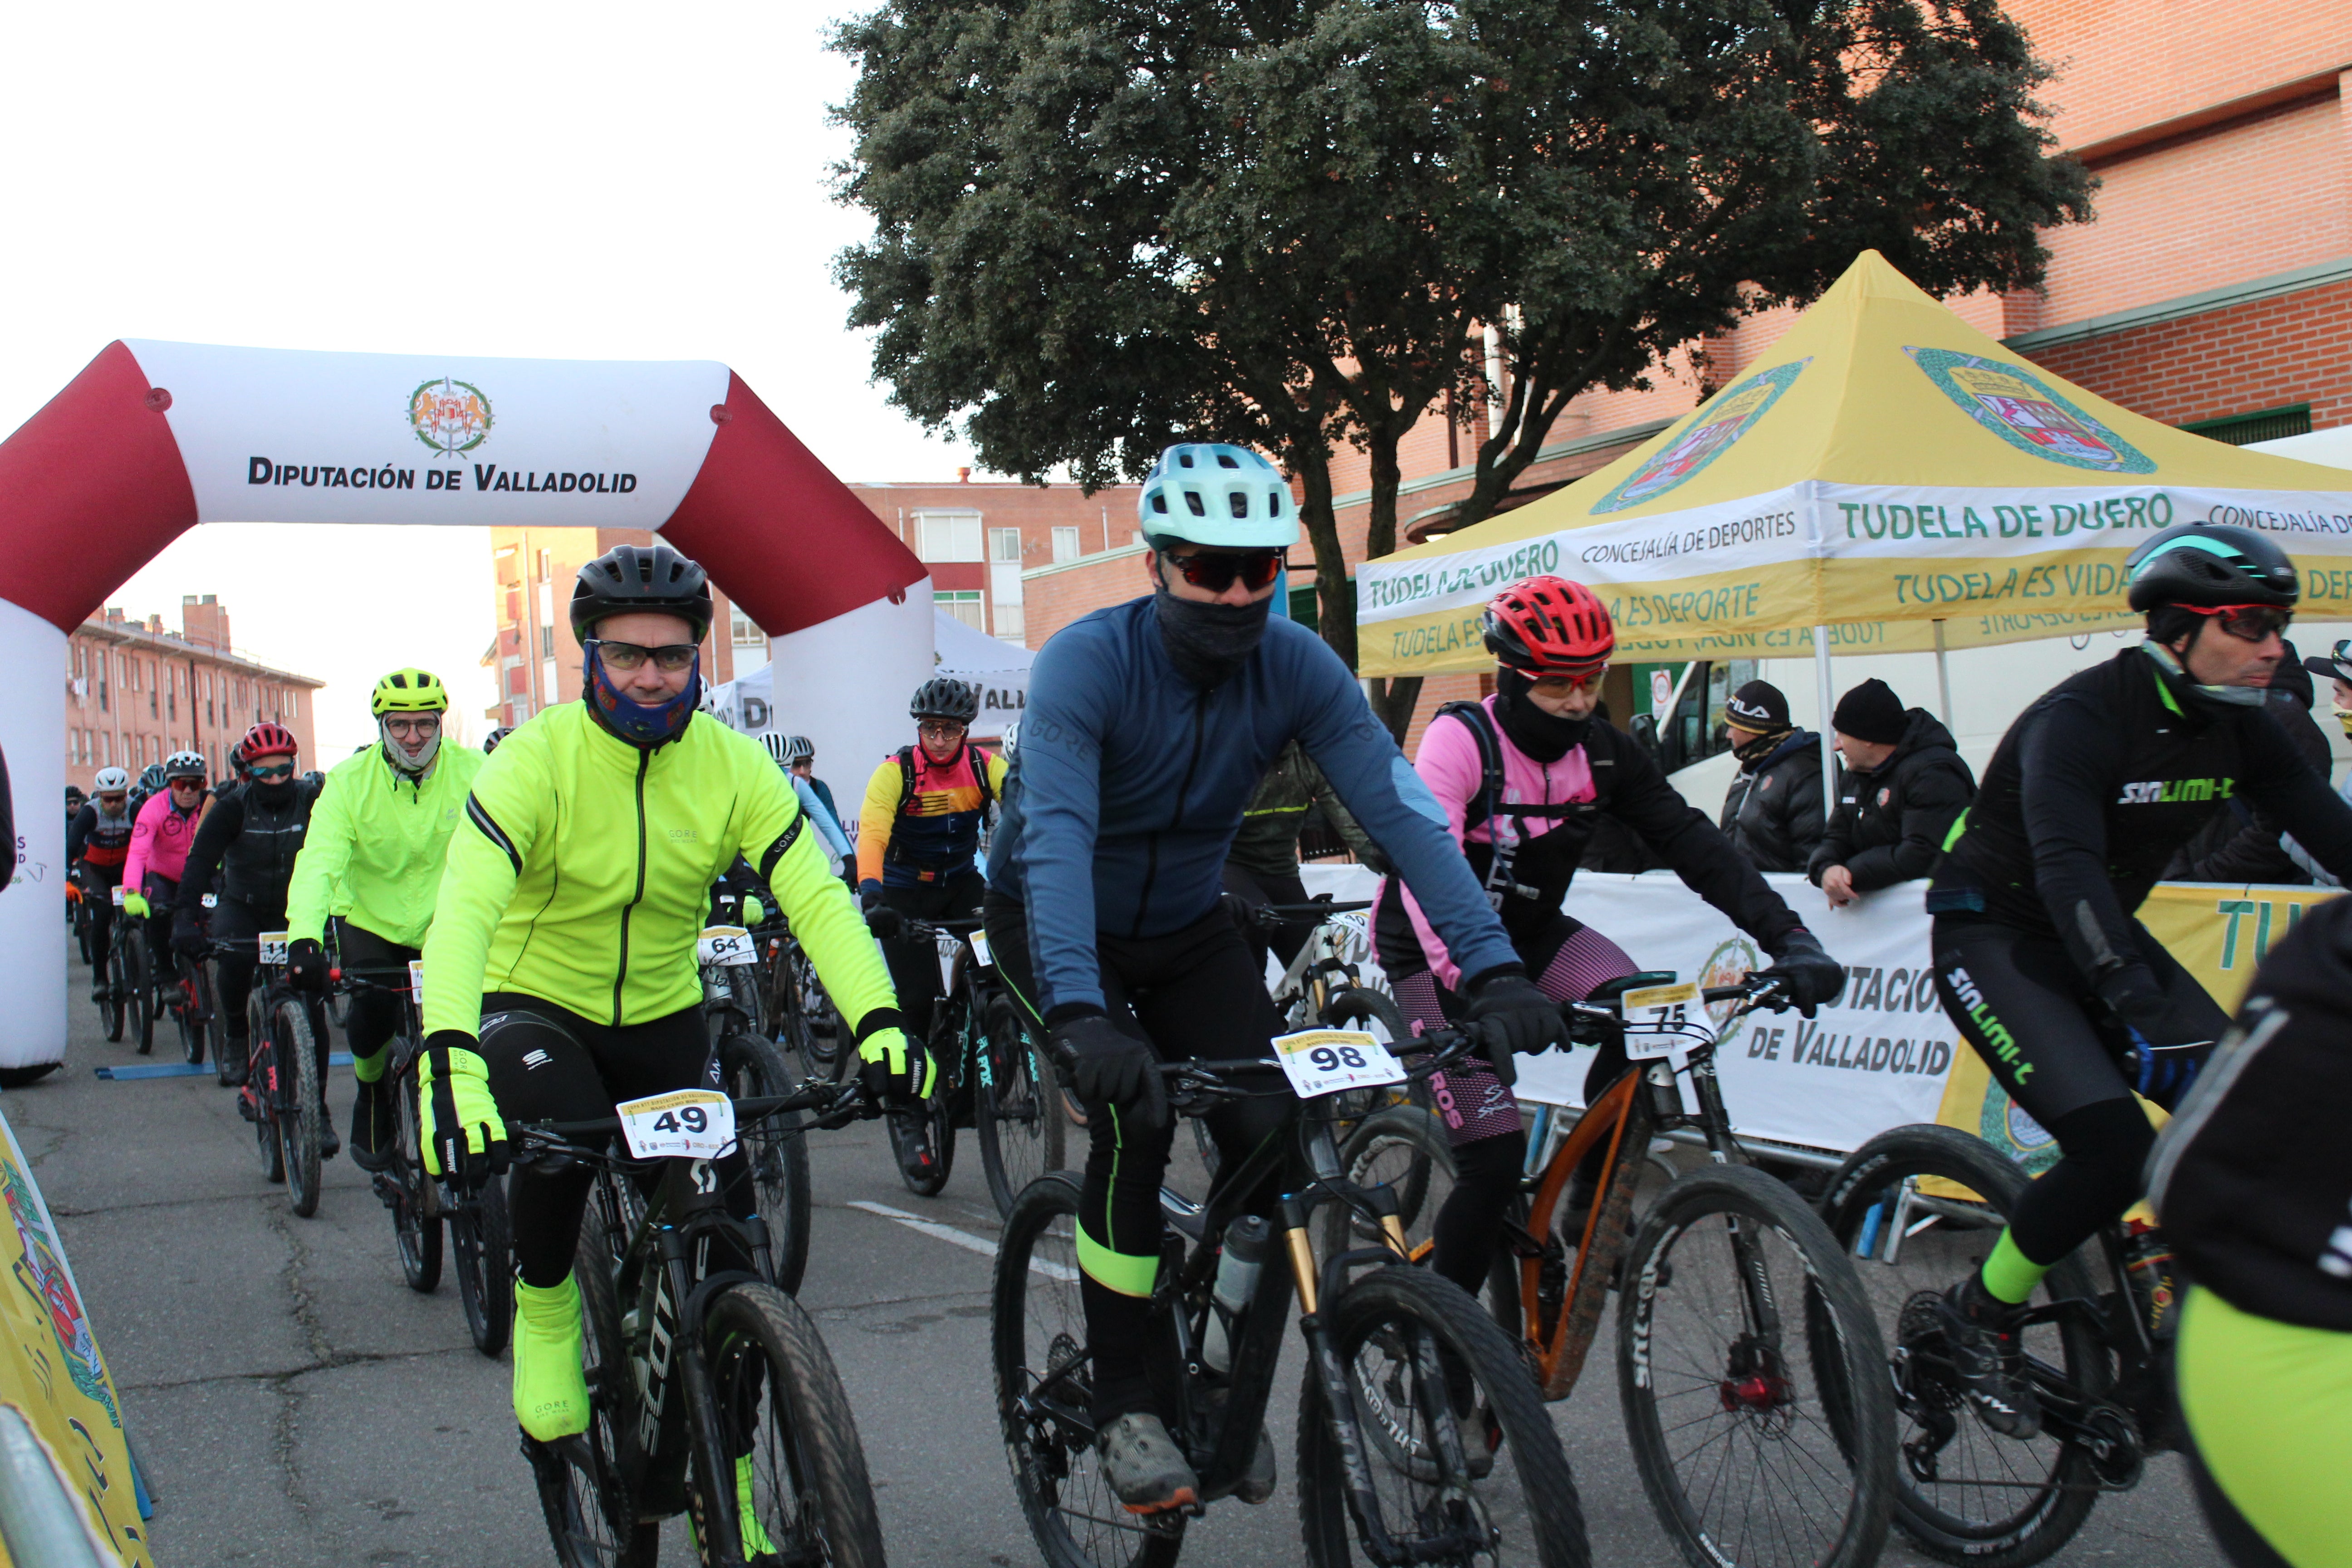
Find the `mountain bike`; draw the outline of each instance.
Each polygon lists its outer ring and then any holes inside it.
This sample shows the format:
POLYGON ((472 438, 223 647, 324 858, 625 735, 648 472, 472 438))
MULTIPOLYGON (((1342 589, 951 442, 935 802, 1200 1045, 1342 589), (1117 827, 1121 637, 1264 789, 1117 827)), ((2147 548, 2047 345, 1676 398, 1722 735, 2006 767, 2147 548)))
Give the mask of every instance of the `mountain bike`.
MULTIPOLYGON (((174 974, 164 989, 164 1007, 173 1015, 182 1043, 184 1061, 191 1067, 204 1062, 208 1043, 213 1048, 217 1068, 218 1047, 226 1032, 218 1016, 208 953, 197 956, 174 952, 174 974)), ((216 895, 209 893, 201 896, 202 908, 208 911, 216 907, 216 895)))
POLYGON ((2168 1361, 2178 1281, 2156 1231, 2129 1236, 2120 1222, 2061 1262, 2039 1286, 2020 1331, 2027 1372, 2042 1406, 2042 1434, 2024 1442, 1999 1436, 1979 1422, 1960 1393, 1932 1301, 1984 1258, 2031 1183, 2027 1171, 1971 1133, 1937 1124, 1916 1124, 1887 1131, 1851 1155, 1831 1183, 1822 1206, 1831 1229, 1856 1258, 1867 1296, 1889 1328, 1891 1379, 1901 1424, 1895 1524, 1927 1554, 1947 1562, 2013 1568, 2045 1559, 2074 1537, 2103 1492, 2126 1491, 2138 1483, 2147 1454, 2179 1446, 2168 1361))
POLYGON ((322 1082, 326 1018, 322 1001, 298 994, 287 981, 288 936, 284 931, 259 933, 254 988, 247 1001, 250 1049, 247 1078, 237 1097, 238 1115, 253 1127, 257 1160, 267 1182, 287 1184, 292 1212, 304 1218, 316 1215, 321 1194, 321 1150, 325 1116, 322 1082))
POLYGON ((386 1168, 370 1173, 372 1189, 391 1214, 404 1279, 415 1292, 429 1294, 436 1289, 443 1272, 446 1226, 447 1249, 455 1254, 460 1304, 477 1351, 496 1359, 511 1337, 514 1306, 511 1233, 503 1180, 493 1176, 473 1188, 427 1173, 422 1156, 418 1065, 423 1054, 419 979, 421 962, 400 969, 362 970, 336 965, 329 973, 336 993, 349 999, 371 992, 394 1003, 400 1019, 387 1050, 382 1090, 392 1095, 396 1142, 385 1152, 386 1168))
MULTIPOLYGON (((1394 1191, 1349 1180, 1333 1138, 1330 1093, 1292 1099, 1286 1121, 1199 1205, 1162 1191, 1167 1230, 1150 1308, 1160 1410, 1201 1479, 1204 1500, 1229 1495, 1249 1476, 1295 1291, 1309 1363, 1297 1413, 1297 1486, 1307 1558, 1318 1568, 1351 1563, 1525 1563, 1580 1568, 1590 1561, 1583 1519, 1559 1440, 1510 1341, 1458 1286, 1409 1262, 1394 1191), (1312 1216, 1323 1205, 1343 1206, 1361 1244, 1318 1252, 1312 1216), (1241 1211, 1244 1198, 1279 1171, 1286 1186, 1274 1225, 1241 1211)), ((1001 1235, 991 1303, 997 1403, 1016 1489, 1034 1537, 1051 1568, 1173 1563, 1192 1509, 1140 1518, 1125 1512, 1099 1472, 1077 1250, 1078 1176, 1056 1171, 1026 1187, 1001 1235)), ((1450 1033, 1414 1043, 1433 1054, 1408 1070, 1368 1035, 1319 1032, 1283 1037, 1276 1048, 1316 1068, 1384 1063, 1395 1077, 1427 1076, 1467 1054, 1471 1037, 1450 1033)), ((1244 1092, 1232 1081, 1284 1070, 1274 1061, 1255 1058, 1164 1065, 1172 1109, 1192 1117, 1244 1092)), ((1295 1078, 1285 1097, 1308 1093, 1314 1083, 1295 1078)))
POLYGON ((904 922, 908 938, 934 941, 948 972, 944 992, 934 1005, 928 1046, 939 1074, 934 1092, 919 1114, 891 1113, 886 1120, 903 1181, 919 1195, 934 1195, 945 1186, 952 1166, 958 1128, 975 1128, 989 1192, 1001 1216, 1009 1216, 1020 1193, 1036 1177, 1061 1165, 1065 1152, 1066 1122, 1043 1048, 1023 1027, 1011 997, 997 982, 993 958, 980 920, 910 921, 904 922), (927 1142, 929 1162, 919 1165, 914 1157, 918 1130, 927 1142))
POLYGON ((771 926, 759 932, 772 1037, 807 1078, 839 1082, 846 1074, 855 1054, 841 1026, 839 1016, 815 972, 814 965, 790 931, 771 926))
POLYGON ((797 1131, 857 1113, 858 1087, 814 1084, 792 1095, 736 1099, 707 1089, 687 1089, 616 1107, 616 1117, 579 1123, 509 1124, 519 1158, 558 1157, 595 1169, 574 1266, 583 1304, 583 1352, 593 1414, 586 1432, 551 1444, 522 1438, 559 1561, 569 1568, 653 1568, 661 1519, 687 1511, 706 1565, 804 1563, 879 1568, 885 1558, 868 1475, 847 1396, 814 1324, 776 1281, 766 1225, 729 1215, 713 1161, 745 1127, 799 1110, 822 1113, 797 1131), (646 1136, 677 1153, 635 1153, 646 1136))
POLYGON ((115 913, 106 962, 107 984, 99 1004, 108 1041, 120 1042, 128 1026, 133 1030, 134 1049, 141 1055, 151 1054, 153 1043, 152 960, 142 921, 128 915, 121 909, 127 891, 119 885, 110 890, 115 913))
MULTIPOLYGON (((1705 990, 1653 971, 1611 981, 1561 1011, 1578 1045, 1622 1044, 1629 1066, 1572 1125, 1546 1115, 1531 1142, 1522 1205, 1505 1223, 1506 1249, 1486 1292, 1494 1317, 1517 1340, 1544 1399, 1559 1402, 1573 1392, 1614 1291, 1619 1393, 1633 1458, 1654 1513, 1693 1568, 1865 1568, 1883 1549, 1892 1499, 1894 1411, 1883 1372, 1884 1342, 1852 1263, 1819 1216, 1781 1182, 1744 1163, 1712 1064, 1716 1039, 1747 1011, 1787 1006, 1780 982, 1762 975, 1705 990), (1695 1126, 1705 1138, 1710 1162, 1673 1178, 1637 1220, 1635 1192, 1658 1132, 1695 1126)), ((1342 1152, 1351 1179, 1394 1181, 1404 1197, 1423 1194, 1404 1217, 1418 1255, 1454 1168, 1443 1125, 1418 1107, 1394 1107, 1366 1121, 1342 1152)))
MULTIPOLYGON (((707 928, 698 942, 705 998, 703 1006, 719 1071, 719 1087, 739 1099, 782 1096, 794 1086, 787 1062, 772 1042, 762 1037, 742 1004, 755 973, 751 935, 739 927, 707 928)), ((739 1131, 770 1237, 775 1267, 774 1280, 788 1293, 796 1294, 805 1270, 813 1223, 813 1184, 806 1146, 798 1113, 785 1110, 739 1131)))

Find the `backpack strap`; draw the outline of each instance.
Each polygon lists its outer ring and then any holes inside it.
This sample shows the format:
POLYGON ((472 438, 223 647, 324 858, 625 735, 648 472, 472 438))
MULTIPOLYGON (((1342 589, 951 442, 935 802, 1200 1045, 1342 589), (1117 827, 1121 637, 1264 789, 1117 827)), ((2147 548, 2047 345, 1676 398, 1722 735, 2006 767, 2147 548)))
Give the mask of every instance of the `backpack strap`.
POLYGON ((967 761, 987 807, 996 805, 996 795, 990 777, 989 767, 992 755, 967 741, 965 749, 967 761))
POLYGON ((899 749, 896 755, 901 770, 902 780, 900 798, 893 816, 903 813, 908 803, 914 796, 916 773, 913 760, 913 747, 909 745, 899 749))
POLYGON ((1464 826, 1465 832, 1496 816, 1503 800, 1505 773, 1499 742, 1489 714, 1482 702, 1456 700, 1443 704, 1433 718, 1450 716, 1468 729, 1476 742, 1482 764, 1483 781, 1480 796, 1466 806, 1464 826))

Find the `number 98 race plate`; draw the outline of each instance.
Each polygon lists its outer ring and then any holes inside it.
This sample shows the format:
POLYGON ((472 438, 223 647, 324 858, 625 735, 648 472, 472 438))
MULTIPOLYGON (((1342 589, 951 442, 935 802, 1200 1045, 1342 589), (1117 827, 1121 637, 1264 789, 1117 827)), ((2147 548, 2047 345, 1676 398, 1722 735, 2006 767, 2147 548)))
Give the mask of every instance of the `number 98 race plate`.
POLYGON ((1357 1088, 1403 1082, 1407 1074, 1387 1046, 1367 1032, 1314 1029, 1275 1037, 1272 1044, 1297 1097, 1310 1099, 1357 1088))
POLYGON ((728 1097, 712 1089, 682 1089, 615 1105, 631 1155, 640 1159, 679 1157, 714 1158, 727 1152, 736 1142, 733 1107, 728 1097))

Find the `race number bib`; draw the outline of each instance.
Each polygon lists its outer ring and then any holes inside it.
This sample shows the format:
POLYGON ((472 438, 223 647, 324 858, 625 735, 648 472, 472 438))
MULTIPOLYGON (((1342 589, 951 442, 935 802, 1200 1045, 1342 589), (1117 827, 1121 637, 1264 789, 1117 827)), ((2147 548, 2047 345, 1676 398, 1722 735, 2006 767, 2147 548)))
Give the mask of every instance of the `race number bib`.
POLYGON ((1405 1070, 1385 1045, 1367 1032, 1312 1028, 1274 1038, 1273 1043, 1281 1065, 1299 1099, 1311 1099, 1352 1089, 1397 1083, 1406 1079, 1405 1070))
POLYGON ((128 889, 118 883, 111 889, 111 903, 118 909, 123 905, 128 895, 128 889))
POLYGON ((733 926, 715 926, 703 929, 698 942, 698 962, 705 964, 731 965, 751 964, 756 963, 756 952, 749 932, 744 928, 733 926))
POLYGON ((970 943, 976 960, 982 966, 992 968, 995 965, 992 953, 984 931, 977 929, 969 933, 970 943))
POLYGON ((669 1157, 716 1158, 735 1145, 735 1125, 732 1103, 726 1095, 711 1089, 684 1089, 621 1103, 615 1107, 631 1155, 640 1159, 669 1157))
POLYGON ((264 965, 284 966, 288 961, 288 932, 283 931, 258 933, 257 963, 264 965))
POLYGON ((1626 992, 1622 1000, 1626 1026, 1625 1047, 1628 1059, 1650 1059, 1668 1057, 1687 1049, 1695 1041, 1691 1035, 1682 1032, 1681 1026, 1703 1018, 1700 988, 1696 983, 1682 983, 1626 992))
POLYGON ((424 1003, 422 982, 423 966, 421 959, 408 960, 408 968, 414 1003, 416 1007, 422 1009, 424 1003))

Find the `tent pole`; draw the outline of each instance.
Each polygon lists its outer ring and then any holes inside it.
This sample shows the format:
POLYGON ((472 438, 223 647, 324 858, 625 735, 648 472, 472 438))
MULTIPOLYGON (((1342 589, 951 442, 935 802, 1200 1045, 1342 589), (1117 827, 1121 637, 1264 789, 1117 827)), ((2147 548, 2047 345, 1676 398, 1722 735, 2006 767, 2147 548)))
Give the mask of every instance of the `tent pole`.
POLYGON ((1941 716, 1948 729, 1953 724, 1952 709, 1944 621, 1938 618, 1932 622, 1934 628, 1936 661, 1939 690, 1941 716))
POLYGON ((1824 624, 1814 626, 1814 654, 1817 676, 1817 693, 1821 721, 1821 737, 1825 821, 1833 816, 1837 806, 1836 766, 1837 757, 1832 720, 1834 707, 1829 626, 1824 624))

